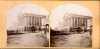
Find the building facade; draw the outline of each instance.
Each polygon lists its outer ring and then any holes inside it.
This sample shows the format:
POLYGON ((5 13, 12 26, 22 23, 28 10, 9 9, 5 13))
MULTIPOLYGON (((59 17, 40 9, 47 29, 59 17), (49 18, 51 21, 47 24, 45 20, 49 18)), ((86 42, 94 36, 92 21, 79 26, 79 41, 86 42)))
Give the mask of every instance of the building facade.
POLYGON ((38 28, 39 27, 44 27, 44 26, 46 23, 46 16, 42 15, 32 14, 26 13, 24 13, 18 16, 18 28, 16 29, 23 31, 29 31, 30 29, 30 27, 34 26, 38 28))
POLYGON ((70 14, 69 13, 65 14, 65 16, 63 18, 63 28, 68 31, 70 31, 70 28, 76 28, 80 27, 87 28, 89 24, 90 25, 89 23, 93 22, 92 21, 92 17, 88 16, 80 15, 74 14, 70 14), (88 22, 89 19, 91 22, 88 22))

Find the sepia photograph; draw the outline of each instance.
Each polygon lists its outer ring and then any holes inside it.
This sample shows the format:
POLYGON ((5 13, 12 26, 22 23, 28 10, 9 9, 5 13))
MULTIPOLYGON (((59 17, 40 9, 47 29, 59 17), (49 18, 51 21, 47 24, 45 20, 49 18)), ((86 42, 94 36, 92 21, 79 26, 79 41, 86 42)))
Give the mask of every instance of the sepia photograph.
POLYGON ((50 35, 50 46, 53 47, 92 47, 92 28, 93 30, 92 25, 93 27, 92 22, 92 14, 90 10, 86 7, 83 6, 79 4, 63 4, 65 5, 60 5, 56 8, 51 11, 51 16, 50 14, 51 18, 51 22, 50 35))
POLYGON ((49 26, 48 19, 49 21, 48 17, 49 19, 48 15, 48 11, 44 8, 36 4, 21 4, 17 5, 13 7, 7 11, 7 47, 48 47, 49 45, 49 26))
POLYGON ((42 1, 38 0, 12 0, 14 1, 8 0, 3 0, 1 1, 0 2, 0 36, 0 48, 7 49, 99 49, 100 47, 100 36, 99 38, 100 34, 100 17, 99 19, 100 13, 100 2, 98 1, 87 1, 75 0, 77 1, 69 0, 46 0, 42 1))

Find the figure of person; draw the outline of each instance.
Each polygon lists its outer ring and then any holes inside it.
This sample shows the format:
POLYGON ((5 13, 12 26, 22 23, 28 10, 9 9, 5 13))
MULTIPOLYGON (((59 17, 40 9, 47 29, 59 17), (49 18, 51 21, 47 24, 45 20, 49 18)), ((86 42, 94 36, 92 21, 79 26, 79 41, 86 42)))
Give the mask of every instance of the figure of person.
POLYGON ((32 32, 35 32, 36 30, 35 26, 32 26, 31 29, 32 32))
POLYGON ((78 34, 79 33, 81 32, 81 28, 79 26, 77 29, 78 34))
POLYGON ((44 34, 46 34, 47 29, 45 27, 44 30, 44 34))
POLYGON ((37 28, 39 29, 39 31, 43 30, 40 28, 42 27, 37 28))

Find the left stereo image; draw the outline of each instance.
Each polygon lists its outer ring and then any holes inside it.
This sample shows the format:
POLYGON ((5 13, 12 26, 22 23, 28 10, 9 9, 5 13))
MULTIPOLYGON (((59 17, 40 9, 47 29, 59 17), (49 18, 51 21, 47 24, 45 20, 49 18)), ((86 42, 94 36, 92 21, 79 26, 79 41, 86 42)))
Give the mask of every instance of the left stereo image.
POLYGON ((49 45, 49 24, 48 21, 49 23, 48 18, 49 18, 48 15, 48 11, 42 7, 36 4, 21 4, 16 6, 15 6, 8 10, 6 14, 7 18, 7 47, 48 47, 49 45))

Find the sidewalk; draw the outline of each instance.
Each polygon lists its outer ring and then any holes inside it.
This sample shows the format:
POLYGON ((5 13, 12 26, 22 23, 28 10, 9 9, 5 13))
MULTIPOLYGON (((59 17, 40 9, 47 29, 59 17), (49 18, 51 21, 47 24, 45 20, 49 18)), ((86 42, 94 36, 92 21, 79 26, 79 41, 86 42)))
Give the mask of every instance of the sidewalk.
POLYGON ((46 38, 44 38, 44 32, 42 31, 43 32, 40 31, 36 33, 28 32, 27 34, 25 31, 25 34, 16 35, 12 35, 8 36, 8 45, 7 43, 8 47, 43 47, 48 44, 45 44, 48 42, 46 38))
POLYGON ((52 46, 59 47, 91 47, 92 45, 91 46, 92 42, 91 44, 91 38, 89 34, 90 33, 84 33, 80 34, 75 34, 67 35, 63 35, 53 36, 52 39, 53 42, 51 44, 52 46))

